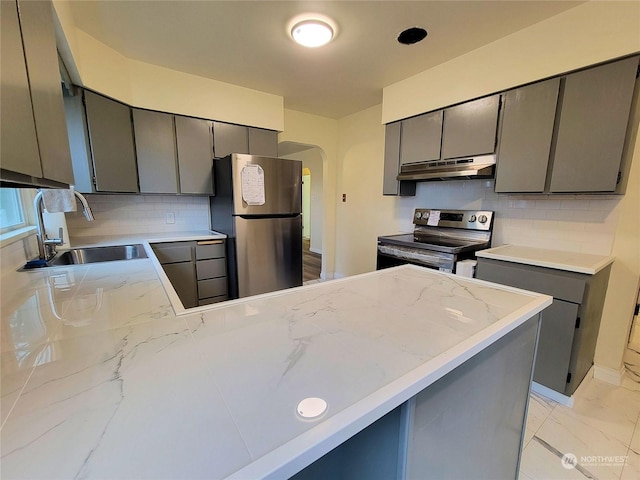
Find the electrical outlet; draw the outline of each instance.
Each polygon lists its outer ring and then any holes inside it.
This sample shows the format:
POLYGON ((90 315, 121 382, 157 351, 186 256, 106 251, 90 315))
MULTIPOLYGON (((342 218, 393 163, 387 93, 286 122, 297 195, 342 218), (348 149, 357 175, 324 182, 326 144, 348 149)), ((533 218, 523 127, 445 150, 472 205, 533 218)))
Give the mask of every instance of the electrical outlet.
POLYGON ((169 224, 174 224, 175 222, 175 214, 172 212, 170 212, 166 214, 166 223, 169 224))

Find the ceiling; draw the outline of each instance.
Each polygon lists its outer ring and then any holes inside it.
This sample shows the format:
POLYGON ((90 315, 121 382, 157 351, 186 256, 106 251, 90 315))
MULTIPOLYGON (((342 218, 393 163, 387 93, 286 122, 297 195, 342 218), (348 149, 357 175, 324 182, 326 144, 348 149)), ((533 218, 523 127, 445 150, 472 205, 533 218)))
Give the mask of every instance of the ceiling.
POLYGON ((171 0, 159 1, 73 0, 71 10, 77 27, 129 58, 180 71, 282 96, 287 108, 332 118, 340 118, 382 102, 382 88, 583 3, 574 1, 240 1, 212 1, 171 0), (310 49, 295 45, 286 32, 287 23, 295 16, 307 12, 321 13, 334 19, 338 27, 336 39, 325 47, 310 49), (399 44, 395 39, 401 31, 413 25, 428 29, 429 35, 423 42, 409 46, 399 44))

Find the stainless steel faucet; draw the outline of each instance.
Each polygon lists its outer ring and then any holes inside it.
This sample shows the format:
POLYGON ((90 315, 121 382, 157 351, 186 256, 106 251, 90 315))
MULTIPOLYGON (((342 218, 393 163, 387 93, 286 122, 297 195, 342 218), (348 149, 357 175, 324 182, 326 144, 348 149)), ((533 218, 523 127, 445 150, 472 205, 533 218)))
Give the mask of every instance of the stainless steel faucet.
MULTIPOLYGON (((59 228, 59 238, 49 239, 46 234, 44 226, 43 213, 43 193, 39 190, 34 199, 34 207, 36 219, 39 259, 47 261, 54 257, 56 253, 56 246, 63 245, 63 227, 59 228)), ((91 209, 85 197, 80 192, 73 190, 75 197, 81 202, 84 215, 88 222, 95 219, 91 209)))

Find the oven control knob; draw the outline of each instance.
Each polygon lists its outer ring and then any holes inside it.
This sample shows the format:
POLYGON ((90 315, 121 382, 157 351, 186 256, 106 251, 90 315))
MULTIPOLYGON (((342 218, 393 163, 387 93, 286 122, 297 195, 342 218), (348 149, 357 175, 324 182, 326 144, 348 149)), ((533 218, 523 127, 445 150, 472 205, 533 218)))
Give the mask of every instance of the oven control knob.
POLYGON ((416 219, 420 219, 422 217, 422 213, 420 211, 416 211, 415 216, 416 219))
POLYGON ((486 215, 481 215, 478 217, 478 221, 483 224, 487 222, 488 219, 486 215))
POLYGON ((469 220, 469 222, 475 222, 476 220, 476 215, 470 215, 469 220))

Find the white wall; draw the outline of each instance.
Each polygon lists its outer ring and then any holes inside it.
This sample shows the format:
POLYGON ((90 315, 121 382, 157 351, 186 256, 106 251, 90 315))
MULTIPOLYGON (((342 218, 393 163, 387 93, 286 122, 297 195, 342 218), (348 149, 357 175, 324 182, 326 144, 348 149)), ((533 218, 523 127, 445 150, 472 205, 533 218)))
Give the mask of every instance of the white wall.
POLYGON ((338 152, 339 164, 337 184, 336 223, 336 251, 335 276, 340 277, 375 270, 377 236, 385 234, 391 234, 408 229, 407 220, 411 221, 414 198, 408 199, 382 195, 384 140, 384 126, 380 124, 381 104, 339 120, 339 133, 338 152), (346 194, 346 202, 342 202, 342 194, 346 194))
POLYGON ((281 158, 287 158, 300 160, 303 162, 303 166, 309 169, 311 173, 310 196, 310 228, 306 231, 310 231, 310 250, 319 254, 323 254, 323 245, 322 241, 323 233, 324 202, 323 181, 323 164, 322 153, 319 148, 314 147, 290 155, 286 155, 281 158))
POLYGON ((113 195, 85 194, 95 216, 95 221, 87 222, 81 211, 65 214, 71 237, 105 235, 157 233, 203 230, 208 230, 210 225, 209 208, 209 198, 204 196, 171 196, 149 195, 113 195), (166 224, 167 213, 173 213, 175 217, 175 224, 166 224))
POLYGON ((612 268, 604 309, 601 329, 596 350, 596 364, 614 371, 620 370, 623 355, 627 346, 640 279, 640 224, 639 220, 640 200, 640 139, 638 135, 640 126, 640 91, 636 91, 636 101, 634 107, 632 124, 634 125, 627 147, 629 156, 633 156, 626 193, 620 200, 617 210, 619 216, 615 232, 615 237, 611 254, 616 258, 612 268))
POLYGON ((303 238, 310 238, 311 233, 310 210, 311 182, 311 174, 302 174, 302 202, 303 238))
POLYGON ((337 203, 336 276, 346 276, 373 270, 375 266, 377 236, 413 231, 412 214, 414 208, 488 209, 496 212, 493 241, 494 246, 507 243, 605 255, 609 255, 614 241, 621 197, 617 196, 556 196, 546 195, 514 196, 494 193, 494 180, 431 182, 417 183, 416 197, 381 196, 383 169, 384 128, 379 122, 381 105, 340 120, 339 153, 341 164, 338 179, 338 196, 347 193, 347 203, 337 203))
POLYGON ((279 134, 279 142, 293 142, 318 147, 322 160, 323 197, 322 206, 322 277, 328 279, 333 278, 334 274, 336 239, 336 180, 339 166, 337 150, 338 132, 338 121, 328 118, 287 109, 285 109, 285 130, 279 134))
POLYGON ((384 88, 382 122, 386 123, 489 94, 593 64, 640 51, 640 1, 590 1, 498 40, 426 71, 384 88))
POLYGON ((247 125, 281 131, 284 127, 284 102, 283 97, 225 83, 129 59, 75 26, 67 1, 54 0, 54 9, 57 16, 57 39, 62 57, 75 83, 119 100, 132 106, 247 125))
MULTIPOLYGON (((575 69, 640 51, 640 2, 590 1, 426 71, 384 88, 382 122, 389 122, 575 69)), ((640 157, 636 141, 629 146, 633 162, 626 196, 622 199, 567 199, 563 197, 537 200, 526 197, 519 203, 506 203, 506 209, 498 203, 498 215, 508 221, 497 224, 496 239, 550 248, 568 248, 575 239, 583 251, 616 255, 602 319, 595 360, 596 365, 615 371, 620 369, 632 313, 630 309, 635 301, 635 291, 640 275, 640 263, 638 259, 639 231, 626 222, 638 222, 638 172, 640 157), (631 220, 618 221, 618 217, 631 220)), ((422 186, 416 198, 422 201, 447 200, 451 195, 431 197, 422 186)), ((484 202, 496 203, 485 195, 484 202)), ((352 266, 346 270, 362 268, 362 266, 352 266)), ((459 185, 452 190, 462 191, 459 185)))

